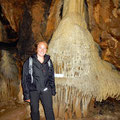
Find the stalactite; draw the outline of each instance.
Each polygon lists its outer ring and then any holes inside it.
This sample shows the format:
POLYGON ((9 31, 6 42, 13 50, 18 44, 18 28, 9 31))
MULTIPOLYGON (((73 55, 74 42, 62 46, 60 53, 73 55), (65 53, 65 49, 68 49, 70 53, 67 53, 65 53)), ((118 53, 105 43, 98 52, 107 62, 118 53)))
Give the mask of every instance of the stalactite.
POLYGON ((72 86, 64 85, 57 84, 56 89, 57 87, 57 95, 54 97, 53 98, 54 104, 55 116, 61 118, 71 118, 72 120, 73 116, 75 118, 81 118, 81 117, 86 115, 87 114, 87 110, 89 103, 91 100, 91 96, 84 96, 81 94, 83 93, 78 90, 80 89, 76 89, 78 88, 72 86), (82 102, 82 107, 81 105, 82 102))

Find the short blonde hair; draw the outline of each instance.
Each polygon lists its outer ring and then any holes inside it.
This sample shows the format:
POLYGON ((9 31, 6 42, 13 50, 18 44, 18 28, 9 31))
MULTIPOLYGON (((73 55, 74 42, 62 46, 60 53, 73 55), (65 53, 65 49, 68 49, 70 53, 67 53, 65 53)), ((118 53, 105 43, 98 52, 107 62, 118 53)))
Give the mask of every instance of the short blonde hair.
POLYGON ((37 49, 37 48, 40 43, 44 43, 45 44, 47 49, 48 49, 48 43, 45 41, 38 41, 40 42, 36 42, 35 47, 36 51, 37 49))

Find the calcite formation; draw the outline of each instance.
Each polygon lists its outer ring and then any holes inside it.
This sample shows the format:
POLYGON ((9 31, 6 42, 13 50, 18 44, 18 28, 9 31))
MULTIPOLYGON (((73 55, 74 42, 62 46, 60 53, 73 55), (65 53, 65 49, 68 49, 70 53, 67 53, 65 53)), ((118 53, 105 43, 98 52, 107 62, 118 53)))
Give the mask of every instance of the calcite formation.
POLYGON ((54 99, 55 106, 56 116, 62 117, 66 119, 75 117, 78 118, 83 117, 81 116, 86 116, 88 108, 90 102, 93 98, 99 101, 107 99, 108 97, 112 97, 119 98, 120 92, 120 77, 118 72, 112 69, 111 65, 106 62, 102 61, 98 53, 98 46, 93 40, 93 38, 89 31, 88 32, 87 26, 85 21, 84 0, 64 0, 63 17, 57 29, 53 35, 52 39, 49 45, 48 53, 50 54, 54 64, 56 79, 57 90, 57 94, 55 98, 54 99))

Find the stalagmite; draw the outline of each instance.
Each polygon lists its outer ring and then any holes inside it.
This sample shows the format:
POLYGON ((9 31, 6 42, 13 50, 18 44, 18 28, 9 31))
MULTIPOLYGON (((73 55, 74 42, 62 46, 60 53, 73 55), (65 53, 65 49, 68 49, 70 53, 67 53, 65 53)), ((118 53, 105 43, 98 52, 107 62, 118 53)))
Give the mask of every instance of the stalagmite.
POLYGON ((118 72, 112 69, 111 65, 108 63, 104 61, 102 61, 98 54, 98 51, 97 44, 95 44, 92 37, 87 28, 86 22, 85 21, 84 0, 64 0, 63 17, 57 29, 54 33, 51 41, 49 45, 48 53, 50 54, 53 61, 54 66, 55 70, 56 78, 57 94, 55 98, 54 96, 54 102, 57 107, 55 107, 56 110, 58 106, 57 114, 57 117, 61 117, 66 119, 73 117, 79 118, 83 116, 86 116, 88 107, 89 104, 91 99, 94 98, 98 101, 104 100, 108 98, 109 97, 111 97, 119 99, 120 91, 120 76, 118 72))
POLYGON ((12 98, 13 96, 15 100, 16 98, 17 100, 17 95, 19 91, 19 89, 17 85, 19 85, 18 76, 18 69, 16 63, 16 62, 11 54, 6 50, 2 50, 1 53, 0 69, 0 86, 2 89, 0 91, 1 100, 4 100, 2 101, 6 100, 6 101, 12 98))

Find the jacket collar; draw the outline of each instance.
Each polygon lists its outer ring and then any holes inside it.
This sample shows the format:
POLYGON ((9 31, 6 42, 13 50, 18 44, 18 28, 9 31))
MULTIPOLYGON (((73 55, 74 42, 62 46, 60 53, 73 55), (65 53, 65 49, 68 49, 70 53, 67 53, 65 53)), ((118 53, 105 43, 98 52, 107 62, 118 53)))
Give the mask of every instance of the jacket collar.
MULTIPOLYGON (((45 54, 44 58, 44 62, 42 63, 47 63, 49 61, 50 57, 49 55, 45 54)), ((37 59, 37 54, 34 54, 32 57, 36 59, 37 59)))

